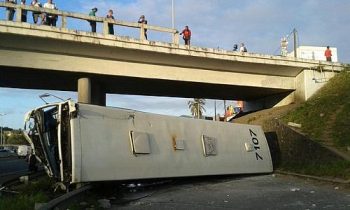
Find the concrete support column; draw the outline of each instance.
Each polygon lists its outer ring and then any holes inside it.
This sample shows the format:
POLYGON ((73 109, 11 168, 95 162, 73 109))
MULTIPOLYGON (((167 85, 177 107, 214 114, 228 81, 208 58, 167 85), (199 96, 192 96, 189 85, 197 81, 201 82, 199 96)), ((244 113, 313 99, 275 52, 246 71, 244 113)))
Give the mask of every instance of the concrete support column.
POLYGON ((95 81, 93 81, 92 86, 91 95, 92 93, 92 104, 96 105, 105 106, 106 106, 106 94, 105 90, 101 84, 95 81))
POLYGON ((78 102, 81 103, 91 104, 92 100, 91 93, 91 79, 89 78, 81 78, 79 79, 78 80, 78 102))
POLYGON ((101 84, 96 81, 94 81, 90 78, 80 78, 78 81, 78 102, 81 103, 98 105, 102 106, 106 106, 106 94, 105 90, 101 84))

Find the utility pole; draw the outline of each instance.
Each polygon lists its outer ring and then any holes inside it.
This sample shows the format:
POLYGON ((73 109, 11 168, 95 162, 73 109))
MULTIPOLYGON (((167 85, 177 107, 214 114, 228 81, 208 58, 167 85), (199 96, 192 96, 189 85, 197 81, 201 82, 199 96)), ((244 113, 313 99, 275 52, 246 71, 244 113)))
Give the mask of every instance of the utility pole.
MULTIPOLYGON (((1 124, 1 120, 0 122, 1 129, 1 133, 0 144, 3 145, 4 144, 3 139, 3 125, 1 124)), ((2 117, 6 115, 7 114, 4 114, 0 113, 0 117, 2 117)))
POLYGON ((174 4, 174 0, 172 0, 172 27, 174 30, 175 26, 175 13, 174 4))
POLYGON ((226 114, 226 100, 224 100, 224 118, 226 114))
POLYGON ((294 43, 294 57, 297 58, 297 31, 294 27, 293 31, 294 43))
POLYGON ((214 121, 216 121, 217 114, 216 107, 216 100, 214 100, 214 121))

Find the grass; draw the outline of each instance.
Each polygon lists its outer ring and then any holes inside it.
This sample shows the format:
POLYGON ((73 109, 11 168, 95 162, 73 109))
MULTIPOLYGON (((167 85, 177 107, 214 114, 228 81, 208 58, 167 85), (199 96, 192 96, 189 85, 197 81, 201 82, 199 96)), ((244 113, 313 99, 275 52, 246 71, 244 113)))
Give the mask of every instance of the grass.
POLYGON ((340 146, 341 147, 346 147, 350 146, 350 130, 349 132, 350 124, 350 101, 348 101, 344 106, 344 107, 341 112, 337 115, 337 120, 335 123, 333 133, 332 131, 333 138, 335 141, 336 145, 340 146))
MULTIPOLYGON (((281 119, 286 123, 291 122, 302 124, 302 132, 310 137, 314 140, 327 145, 335 147, 339 150, 346 151, 350 145, 350 69, 349 66, 346 70, 338 74, 327 83, 311 98, 299 107, 289 113, 281 119)), ((342 178, 343 179, 350 179, 350 162, 345 160, 327 160, 309 159, 302 162, 293 162, 294 160, 287 162, 281 163, 280 169, 293 172, 317 176, 342 178)))
POLYGON ((350 73, 348 68, 348 71, 344 71, 338 74, 333 78, 310 99, 298 108, 286 115, 282 120, 285 122, 293 122, 302 124, 302 131, 317 141, 322 142, 326 137, 332 141, 333 145, 344 150, 350 145, 350 73))
POLYGON ((15 191, 20 192, 18 195, 14 195, 8 196, 2 195, 0 201, 0 210, 29 210, 34 209, 35 203, 41 203, 49 201, 53 195, 51 185, 52 187, 52 182, 48 177, 44 177, 32 182, 27 185, 20 185, 11 189, 15 191))

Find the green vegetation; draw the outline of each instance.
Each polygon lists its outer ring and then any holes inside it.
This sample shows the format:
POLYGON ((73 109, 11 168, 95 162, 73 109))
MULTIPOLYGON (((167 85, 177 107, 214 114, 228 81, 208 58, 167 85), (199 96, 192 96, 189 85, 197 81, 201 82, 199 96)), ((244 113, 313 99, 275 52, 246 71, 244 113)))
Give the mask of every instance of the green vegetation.
POLYGON ((49 195, 53 195, 52 191, 54 190, 51 187, 53 183, 46 177, 43 177, 36 181, 31 182, 27 185, 21 185, 14 187, 11 190, 19 192, 19 194, 15 195, 2 195, 0 199, 0 210, 9 210, 7 209, 16 210, 27 210, 34 209, 35 203, 41 203, 46 202, 52 199, 49 195))
POLYGON ((350 146, 350 74, 349 69, 340 73, 333 78, 309 100, 295 110, 287 114, 283 119, 284 122, 293 122, 302 124, 302 131, 315 140, 328 145, 337 147, 338 149, 345 150, 350 146))
POLYGON ((3 129, 3 137, 5 144, 17 144, 19 145, 28 144, 28 143, 25 138, 22 130, 15 130, 11 128, 5 127, 3 129))
MULTIPOLYGON (((347 70, 340 73, 333 78, 311 98, 306 102, 282 118, 285 123, 290 122, 298 123, 302 125, 301 129, 303 133, 309 136, 314 140, 320 143, 336 149, 344 155, 349 154, 347 151, 350 146, 350 67, 347 70)), ((345 160, 338 160, 318 154, 318 151, 314 151, 315 157, 318 155, 321 158, 309 158, 302 160, 291 160, 280 164, 280 169, 293 172, 311 175, 329 177, 334 177, 346 179, 350 179, 350 162, 345 160)))

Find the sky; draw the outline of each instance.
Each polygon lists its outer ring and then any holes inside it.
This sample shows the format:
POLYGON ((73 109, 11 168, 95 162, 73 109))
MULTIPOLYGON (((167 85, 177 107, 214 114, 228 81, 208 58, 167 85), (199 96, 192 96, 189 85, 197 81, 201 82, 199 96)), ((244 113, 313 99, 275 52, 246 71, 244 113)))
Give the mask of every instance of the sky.
MULTIPOLYGON (((175 29, 182 30, 185 25, 189 26, 192 32, 191 44, 195 46, 231 50, 234 44, 244 42, 250 52, 273 55, 279 54, 280 38, 289 35, 294 28, 298 31, 298 44, 305 46, 330 46, 338 48, 338 61, 345 63, 350 63, 350 43, 348 38, 350 31, 350 0, 344 0, 245 0, 174 0, 175 8, 175 29)), ((113 9, 115 19, 133 22, 137 21, 140 15, 145 15, 149 25, 161 26, 171 28, 171 0, 97 0, 93 1, 85 0, 55 0, 57 7, 61 10, 88 14, 91 8, 98 7, 97 16, 105 16, 108 10, 113 9)), ((5 88, 0 88, 0 114, 5 112, 6 116, 0 117, 0 125, 16 128, 22 128, 24 113, 45 103, 37 96, 47 92, 63 98, 71 98, 76 100, 77 94, 73 92, 67 92, 44 90, 29 90, 5 88)), ((107 95, 107 106, 121 107, 156 113, 172 115, 191 115, 186 102, 190 99, 178 98, 133 96, 127 95, 107 95)), ((68 23, 69 28, 86 31, 90 30, 88 23, 84 21, 76 21, 69 18, 68 23)), ((149 31, 148 35, 150 40, 170 42, 170 35, 149 31)), ((125 29, 117 26, 116 34, 124 36, 138 37, 138 31, 134 29, 125 29)), ((214 115, 214 100, 207 100, 206 115, 214 115)), ((223 101, 217 101, 218 111, 223 113, 223 101)), ((0 19, 6 17, 4 8, 0 13, 0 19)), ((235 104, 231 100, 228 104, 235 104)), ((294 42, 290 38, 289 43, 294 42)), ((99 26, 98 32, 102 30, 99 26)), ((27 5, 31 1, 27 0, 27 5)), ((291 52, 291 43, 289 48, 291 52)))

